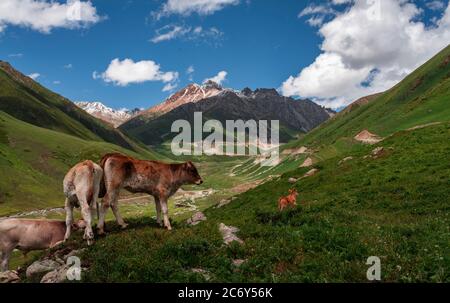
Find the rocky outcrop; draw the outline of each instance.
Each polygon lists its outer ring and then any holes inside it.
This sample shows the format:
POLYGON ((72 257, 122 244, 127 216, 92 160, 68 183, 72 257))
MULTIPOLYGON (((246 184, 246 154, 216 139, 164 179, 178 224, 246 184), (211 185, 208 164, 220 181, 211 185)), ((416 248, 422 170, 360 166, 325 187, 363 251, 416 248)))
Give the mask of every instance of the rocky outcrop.
POLYGON ((237 227, 229 226, 225 225, 224 223, 220 223, 219 227, 219 231, 221 232, 223 239, 224 243, 227 245, 231 244, 232 242, 236 241, 242 244, 244 242, 234 234, 237 232, 239 232, 239 230, 237 227))
POLYGON ((206 221, 207 219, 207 217, 201 212, 197 212, 190 218, 186 221, 186 223, 192 226, 194 226, 198 224, 203 221, 206 221))
POLYGON ((0 272, 0 283, 16 283, 20 282, 20 278, 17 271, 13 271, 9 270, 11 271, 0 272))
POLYGON ((313 164, 313 159, 310 157, 308 157, 300 166, 300 168, 311 167, 313 164))
POLYGON ((377 135, 372 133, 367 130, 363 130, 354 137, 355 140, 366 144, 375 144, 380 142, 381 140, 382 142, 382 138, 377 135))
POLYGON ((53 260, 47 259, 43 260, 36 261, 29 266, 26 271, 26 275, 27 279, 33 280, 35 281, 39 280, 46 274, 57 269, 63 265, 63 264, 60 263, 53 260))

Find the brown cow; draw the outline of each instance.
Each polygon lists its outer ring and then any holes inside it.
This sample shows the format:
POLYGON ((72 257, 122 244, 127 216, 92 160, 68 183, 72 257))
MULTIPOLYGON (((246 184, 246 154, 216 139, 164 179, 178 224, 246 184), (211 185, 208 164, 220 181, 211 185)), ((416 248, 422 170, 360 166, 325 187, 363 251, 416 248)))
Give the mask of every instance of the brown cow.
POLYGON ((73 219, 73 210, 74 206, 81 206, 81 213, 83 218, 86 223, 86 227, 84 237, 87 241, 89 246, 92 243, 94 236, 92 229, 92 221, 95 216, 96 203, 100 188, 100 183, 103 177, 103 170, 99 165, 89 160, 76 164, 73 168, 72 167, 66 175, 63 182, 64 193, 66 197, 65 203, 66 217, 66 224, 67 228, 65 236, 66 241, 70 236, 73 219))
POLYGON ((104 234, 104 227, 105 213, 110 205, 119 225, 124 229, 127 225, 123 220, 119 212, 117 202, 121 187, 133 193, 146 193, 154 197, 157 215, 157 222, 162 226, 161 217, 161 210, 164 218, 164 225, 168 230, 172 230, 169 219, 167 203, 169 198, 184 184, 194 184, 201 185, 203 181, 192 161, 180 164, 168 164, 156 161, 139 160, 117 153, 105 155, 101 161, 101 166, 104 171, 104 182, 102 182, 103 187, 100 197, 104 196, 102 204, 98 226, 99 234, 104 234))
MULTIPOLYGON (((42 250, 54 247, 63 242, 66 230, 66 225, 64 221, 8 218, 0 221, 0 250, 2 258, 0 271, 7 271, 9 266, 9 261, 11 253, 15 248, 19 249, 25 254, 30 251, 35 250, 42 250)), ((71 227, 75 229, 82 228, 83 222, 79 222, 71 227)))

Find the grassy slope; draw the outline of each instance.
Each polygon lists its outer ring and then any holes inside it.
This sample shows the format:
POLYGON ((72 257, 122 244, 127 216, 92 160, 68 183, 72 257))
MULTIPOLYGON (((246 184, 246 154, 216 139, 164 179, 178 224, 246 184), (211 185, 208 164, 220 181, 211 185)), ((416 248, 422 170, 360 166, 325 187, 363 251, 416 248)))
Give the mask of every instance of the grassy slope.
POLYGON ((20 120, 39 126, 76 136, 82 139, 89 140, 104 141, 119 145, 123 147, 137 151, 139 149, 138 144, 131 139, 126 137, 119 131, 86 113, 71 102, 58 94, 54 93, 27 77, 15 70, 9 65, 2 62, 0 65, 0 110, 4 111, 20 120))
POLYGON ((366 259, 374 254, 382 259, 382 281, 450 281, 450 257, 448 250, 450 240, 450 185, 449 181, 450 169, 450 124, 446 123, 413 131, 399 133, 379 144, 389 151, 379 159, 363 159, 375 147, 363 146, 353 154, 354 160, 339 166, 339 157, 319 163, 321 172, 313 177, 299 181, 295 186, 300 192, 299 208, 281 214, 276 210, 277 199, 292 186, 287 181, 289 177, 301 177, 307 169, 296 169, 282 177, 241 195, 232 203, 220 209, 210 209, 205 212, 209 220, 195 227, 187 227, 180 223, 175 224, 175 231, 168 232, 156 227, 154 221, 146 217, 134 220, 129 231, 116 231, 99 241, 87 251, 84 260, 92 266, 85 280, 91 281, 204 281, 203 276, 190 272, 191 268, 204 268, 212 274, 213 281, 295 282, 366 281, 366 259), (244 245, 222 246, 218 226, 220 222, 241 228, 238 236, 245 241, 244 245), (232 259, 248 259, 238 270, 232 264, 232 259))
POLYGON ((83 140, 74 136, 38 127, 16 119, 0 110, 0 170, 2 174, 0 180, 0 216, 21 211, 63 205, 62 184, 62 179, 69 168, 78 162, 86 159, 99 160, 104 153, 115 151, 129 154, 141 158, 153 159, 158 156, 154 153, 138 146, 138 153, 134 152, 115 145, 103 142, 83 140))
POLYGON ((422 124, 447 121, 450 116, 450 65, 448 61, 450 56, 450 46, 449 46, 397 85, 368 104, 357 107, 349 113, 340 114, 335 118, 328 121, 308 134, 300 140, 288 144, 285 148, 304 145, 326 148, 325 155, 327 157, 336 155, 340 151, 352 146, 349 142, 356 134, 365 129, 381 136, 386 136, 398 131, 422 124))

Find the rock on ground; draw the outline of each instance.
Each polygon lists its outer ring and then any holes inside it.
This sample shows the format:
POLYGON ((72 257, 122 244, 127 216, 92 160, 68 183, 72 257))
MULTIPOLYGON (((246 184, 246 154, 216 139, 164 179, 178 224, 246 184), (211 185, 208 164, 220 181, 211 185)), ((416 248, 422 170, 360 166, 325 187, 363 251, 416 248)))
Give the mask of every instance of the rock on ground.
POLYGON ((193 226, 198 224, 202 221, 206 221, 207 219, 205 215, 201 212, 197 212, 190 218, 186 221, 186 223, 193 226))
POLYGON ((374 134, 369 132, 368 130, 364 130, 362 131, 354 137, 354 139, 360 142, 368 144, 375 144, 383 140, 382 139, 382 138, 377 135, 374 134))
POLYGON ((26 271, 26 276, 28 279, 42 276, 54 270, 59 268, 62 264, 59 263, 55 261, 47 259, 43 260, 36 261, 29 266, 26 271))
POLYGON ((4 272, 0 272, 0 283, 16 283, 20 282, 20 278, 17 271, 6 271, 4 272))
POLYGON ((353 157, 349 156, 351 157, 347 157, 342 160, 338 163, 340 165, 346 162, 353 160, 353 157))
POLYGON ((231 226, 227 226, 223 223, 220 223, 219 228, 219 229, 221 233, 225 244, 228 245, 233 242, 236 241, 242 244, 244 242, 234 234, 240 230, 236 227, 231 226))
POLYGON ((312 169, 306 173, 303 177, 304 178, 310 177, 315 175, 320 171, 317 169, 312 169))
POLYGON ((288 182, 292 184, 295 184, 298 180, 299 179, 293 178, 289 178, 288 182))
POLYGON ((63 283, 67 278, 67 273, 68 267, 66 266, 61 266, 61 267, 50 272, 49 272, 43 276, 40 282, 41 283, 63 283))
POLYGON ((375 148, 372 152, 372 156, 374 157, 378 157, 381 156, 384 152, 385 151, 384 147, 379 147, 375 148))
POLYGON ((313 159, 310 157, 308 157, 300 166, 300 168, 307 167, 311 167, 313 164, 313 159))

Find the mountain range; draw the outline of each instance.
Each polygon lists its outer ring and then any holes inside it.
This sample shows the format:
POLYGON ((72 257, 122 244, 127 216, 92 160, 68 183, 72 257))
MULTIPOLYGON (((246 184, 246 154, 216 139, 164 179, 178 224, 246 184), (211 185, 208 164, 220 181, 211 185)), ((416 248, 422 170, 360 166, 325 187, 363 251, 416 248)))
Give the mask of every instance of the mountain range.
POLYGON ((328 119, 335 114, 332 110, 327 109, 309 100, 296 100, 282 96, 274 89, 259 89, 253 90, 246 88, 241 91, 237 91, 227 88, 223 88, 215 82, 209 81, 202 85, 191 84, 171 96, 162 103, 142 112, 118 127, 124 132, 148 145, 155 145, 171 139, 175 134, 171 132, 171 125, 175 120, 183 119, 193 123, 194 112, 203 112, 203 120, 214 119, 220 121, 225 125, 225 120, 280 120, 280 141, 285 142, 295 137, 300 132, 306 133, 328 119))

